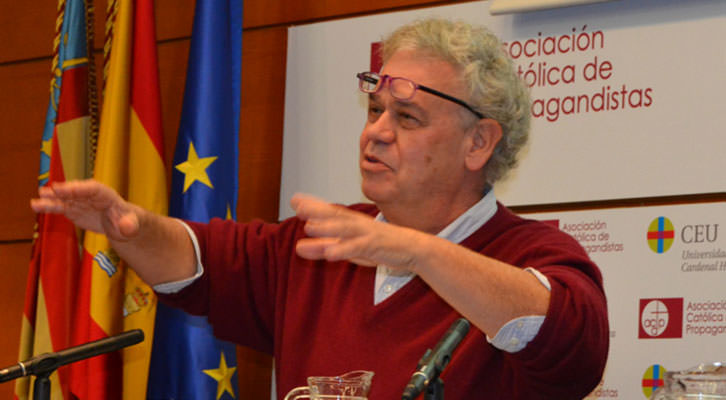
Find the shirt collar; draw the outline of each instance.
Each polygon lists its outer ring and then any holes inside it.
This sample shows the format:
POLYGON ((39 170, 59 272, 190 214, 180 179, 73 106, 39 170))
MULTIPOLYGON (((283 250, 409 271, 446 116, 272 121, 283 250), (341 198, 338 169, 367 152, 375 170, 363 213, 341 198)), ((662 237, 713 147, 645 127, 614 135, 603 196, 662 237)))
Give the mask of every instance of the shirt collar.
MULTIPOLYGON (((485 195, 480 200, 443 229, 436 236, 449 240, 454 243, 459 243, 472 234, 492 218, 497 210, 497 204, 495 195, 493 190, 489 189, 485 195)), ((387 222, 383 214, 379 212, 375 219, 379 221, 387 222)))

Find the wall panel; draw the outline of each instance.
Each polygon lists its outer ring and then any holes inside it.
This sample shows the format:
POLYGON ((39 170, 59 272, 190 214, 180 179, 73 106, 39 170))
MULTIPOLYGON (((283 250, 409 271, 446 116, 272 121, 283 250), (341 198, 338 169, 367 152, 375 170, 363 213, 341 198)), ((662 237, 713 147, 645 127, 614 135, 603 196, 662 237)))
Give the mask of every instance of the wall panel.
POLYGON ((253 218, 260 218, 270 221, 276 221, 278 212, 283 127, 286 47, 287 35, 286 27, 273 28, 247 31, 243 34, 242 86, 240 135, 240 143, 238 220, 247 221, 253 218))
POLYGON ((14 0, 0 0, 0 43, 2 43, 2 51, 0 51, 0 63, 42 57, 52 53, 52 41, 55 30, 56 10, 55 2, 47 1, 32 1, 22 2, 14 0))
POLYGON ((182 38, 191 36, 192 26, 195 4, 195 0, 155 0, 156 28, 157 40, 162 41, 172 39, 182 38))
MULTIPOLYGON (((17 362, 20 337, 21 323, 24 301, 24 297, 31 247, 30 241, 0 244, 0 274, 2 278, 0 282, 0 293, 2 297, 0 311, 0 326, 2 330, 0 336, 0 369, 17 362)), ((14 382, 0 384, 0 399, 11 399, 14 391, 14 382)))
POLYGON ((34 217, 28 202, 30 197, 36 192, 39 163, 39 153, 45 114, 48 98, 50 71, 50 59, 41 59, 28 62, 0 65, 0 131, 0 172, 0 188, 0 207, 4 210, 0 215, 0 241, 30 239, 34 221, 34 217))
MULTIPOLYGON (((55 23, 57 16, 56 1, 36 1, 20 2, 13 0, 0 0, 0 42, 3 46, 0 56, 0 63, 31 59, 52 55, 52 40, 55 33, 55 23)), ((190 36, 195 4, 195 0, 155 0, 155 9, 157 17, 157 39, 161 41, 190 36)), ((99 49, 103 47, 106 6, 106 1, 94 0, 95 10, 94 32, 95 32, 94 48, 99 49)))
POLYGON ((295 1, 276 0, 272 1, 244 1, 244 28, 250 28, 269 25, 286 24, 293 24, 310 21, 339 18, 345 16, 365 14, 407 8, 455 3, 464 1, 400 0, 350 0, 346 1, 334 0, 303 0, 295 1))
MULTIPOLYGON (((349 1, 327 0, 303 0, 294 2, 282 0, 249 0, 244 2, 244 28, 249 29, 265 26, 291 24, 357 14, 369 13, 402 8, 418 7, 424 5, 449 4, 458 1, 404 0, 353 0, 349 1)), ((44 57, 52 54, 52 40, 55 30, 55 22, 57 15, 56 2, 46 1, 19 2, 14 0, 0 0, 0 43, 3 43, 3 50, 0 54, 0 63, 44 57)), ((195 0, 155 0, 155 7, 157 18, 157 39, 161 41, 191 36, 195 0)), ((103 45, 106 1, 94 0, 95 10, 95 35, 94 48, 101 49, 103 45)))

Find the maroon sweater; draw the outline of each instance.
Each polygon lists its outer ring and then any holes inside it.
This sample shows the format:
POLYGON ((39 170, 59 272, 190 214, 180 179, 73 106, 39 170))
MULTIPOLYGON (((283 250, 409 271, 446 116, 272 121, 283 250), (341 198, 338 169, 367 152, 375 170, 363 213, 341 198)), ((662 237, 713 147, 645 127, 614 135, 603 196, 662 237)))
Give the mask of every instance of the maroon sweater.
MULTIPOLYGON (((278 397, 282 398, 293 387, 306 384, 306 376, 332 376, 359 369, 375 371, 369 399, 398 399, 425 350, 434 346, 450 326, 460 315, 417 277, 379 305, 373 305, 375 269, 344 262, 309 261, 297 256, 294 249, 296 240, 304 236, 302 220, 291 218, 279 224, 256 222, 242 224, 216 219, 208 225, 190 223, 198 238, 205 271, 201 278, 177 294, 159 296, 161 300, 194 314, 207 315, 217 336, 274 355, 278 397)), ((491 346, 481 331, 473 328, 455 352, 449 365, 442 375, 447 399, 581 399, 600 382, 607 356, 609 335, 606 304, 600 272, 575 240, 555 228, 539 222, 521 219, 499 204, 496 216, 460 244, 484 255, 521 267, 532 267, 546 275, 552 286, 548 312, 538 335, 522 350, 516 353, 506 353, 491 346)), ((378 212, 373 205, 355 205, 350 208, 374 215, 378 212)))

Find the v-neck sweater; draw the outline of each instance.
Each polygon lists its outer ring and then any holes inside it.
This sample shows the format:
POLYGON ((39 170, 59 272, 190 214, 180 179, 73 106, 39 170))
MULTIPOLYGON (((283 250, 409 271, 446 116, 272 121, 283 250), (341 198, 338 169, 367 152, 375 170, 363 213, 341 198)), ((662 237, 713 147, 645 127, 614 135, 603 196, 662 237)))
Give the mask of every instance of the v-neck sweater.
MULTIPOLYGON (((373 303, 375 268, 359 266, 346 261, 334 262, 302 259, 295 252, 295 242, 305 236, 302 221, 294 217, 277 224, 255 221, 244 224, 214 218, 209 224, 189 223, 199 242, 204 274, 191 285, 175 294, 159 294, 159 299, 196 315, 207 315, 217 337, 274 355, 278 398, 282 398, 293 387, 305 385, 307 376, 333 376, 361 369, 375 372, 369 396, 370 400, 399 398, 426 348, 433 348, 452 323, 461 316, 418 276, 379 305, 373 303)), ((518 217, 498 203, 498 210, 492 219, 459 244, 472 250, 515 266, 534 268, 546 276, 552 285, 548 312, 537 336, 521 351, 514 353, 503 352, 490 345, 481 331, 473 327, 457 349, 443 375, 446 397, 452 399, 580 399, 589 393, 600 381, 607 356, 609 335, 606 303, 600 271, 574 239, 550 225, 518 217)), ((378 211, 372 204, 358 204, 349 208, 374 216, 378 211)))

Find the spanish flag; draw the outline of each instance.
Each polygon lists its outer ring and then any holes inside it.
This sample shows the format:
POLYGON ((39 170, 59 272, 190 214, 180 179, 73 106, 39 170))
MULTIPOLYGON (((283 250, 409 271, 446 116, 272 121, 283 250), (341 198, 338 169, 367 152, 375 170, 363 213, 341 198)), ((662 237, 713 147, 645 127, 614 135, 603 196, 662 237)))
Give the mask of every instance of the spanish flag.
MULTIPOLYGON (((117 0, 111 47, 93 176, 96 180, 112 187, 128 201, 160 214, 167 213, 167 196, 153 7, 152 0, 117 0)), ((104 235, 87 232, 84 240, 78 310, 79 316, 75 327, 79 342, 89 342, 136 328, 144 330, 146 341, 118 352, 95 357, 75 364, 71 369, 71 391, 81 399, 143 399, 145 395, 156 306, 156 299, 151 289, 119 259, 104 235)))
MULTIPOLYGON (((41 146, 40 172, 37 183, 41 186, 66 180, 87 178, 90 174, 90 161, 92 150, 92 126, 89 101, 96 94, 89 82, 93 82, 88 55, 88 49, 92 39, 87 27, 92 18, 83 0, 59 0, 49 101, 41 146)), ((73 320, 77 305, 76 300, 77 285, 80 274, 80 259, 79 254, 80 234, 69 220, 58 214, 39 214, 37 220, 26 290, 26 294, 21 333, 20 361, 39 354, 58 351, 73 346, 73 320)), ((69 367, 62 367, 50 376, 52 399, 70 399, 69 367)), ((15 398, 22 400, 32 398, 30 377, 17 380, 15 388, 15 398)))

